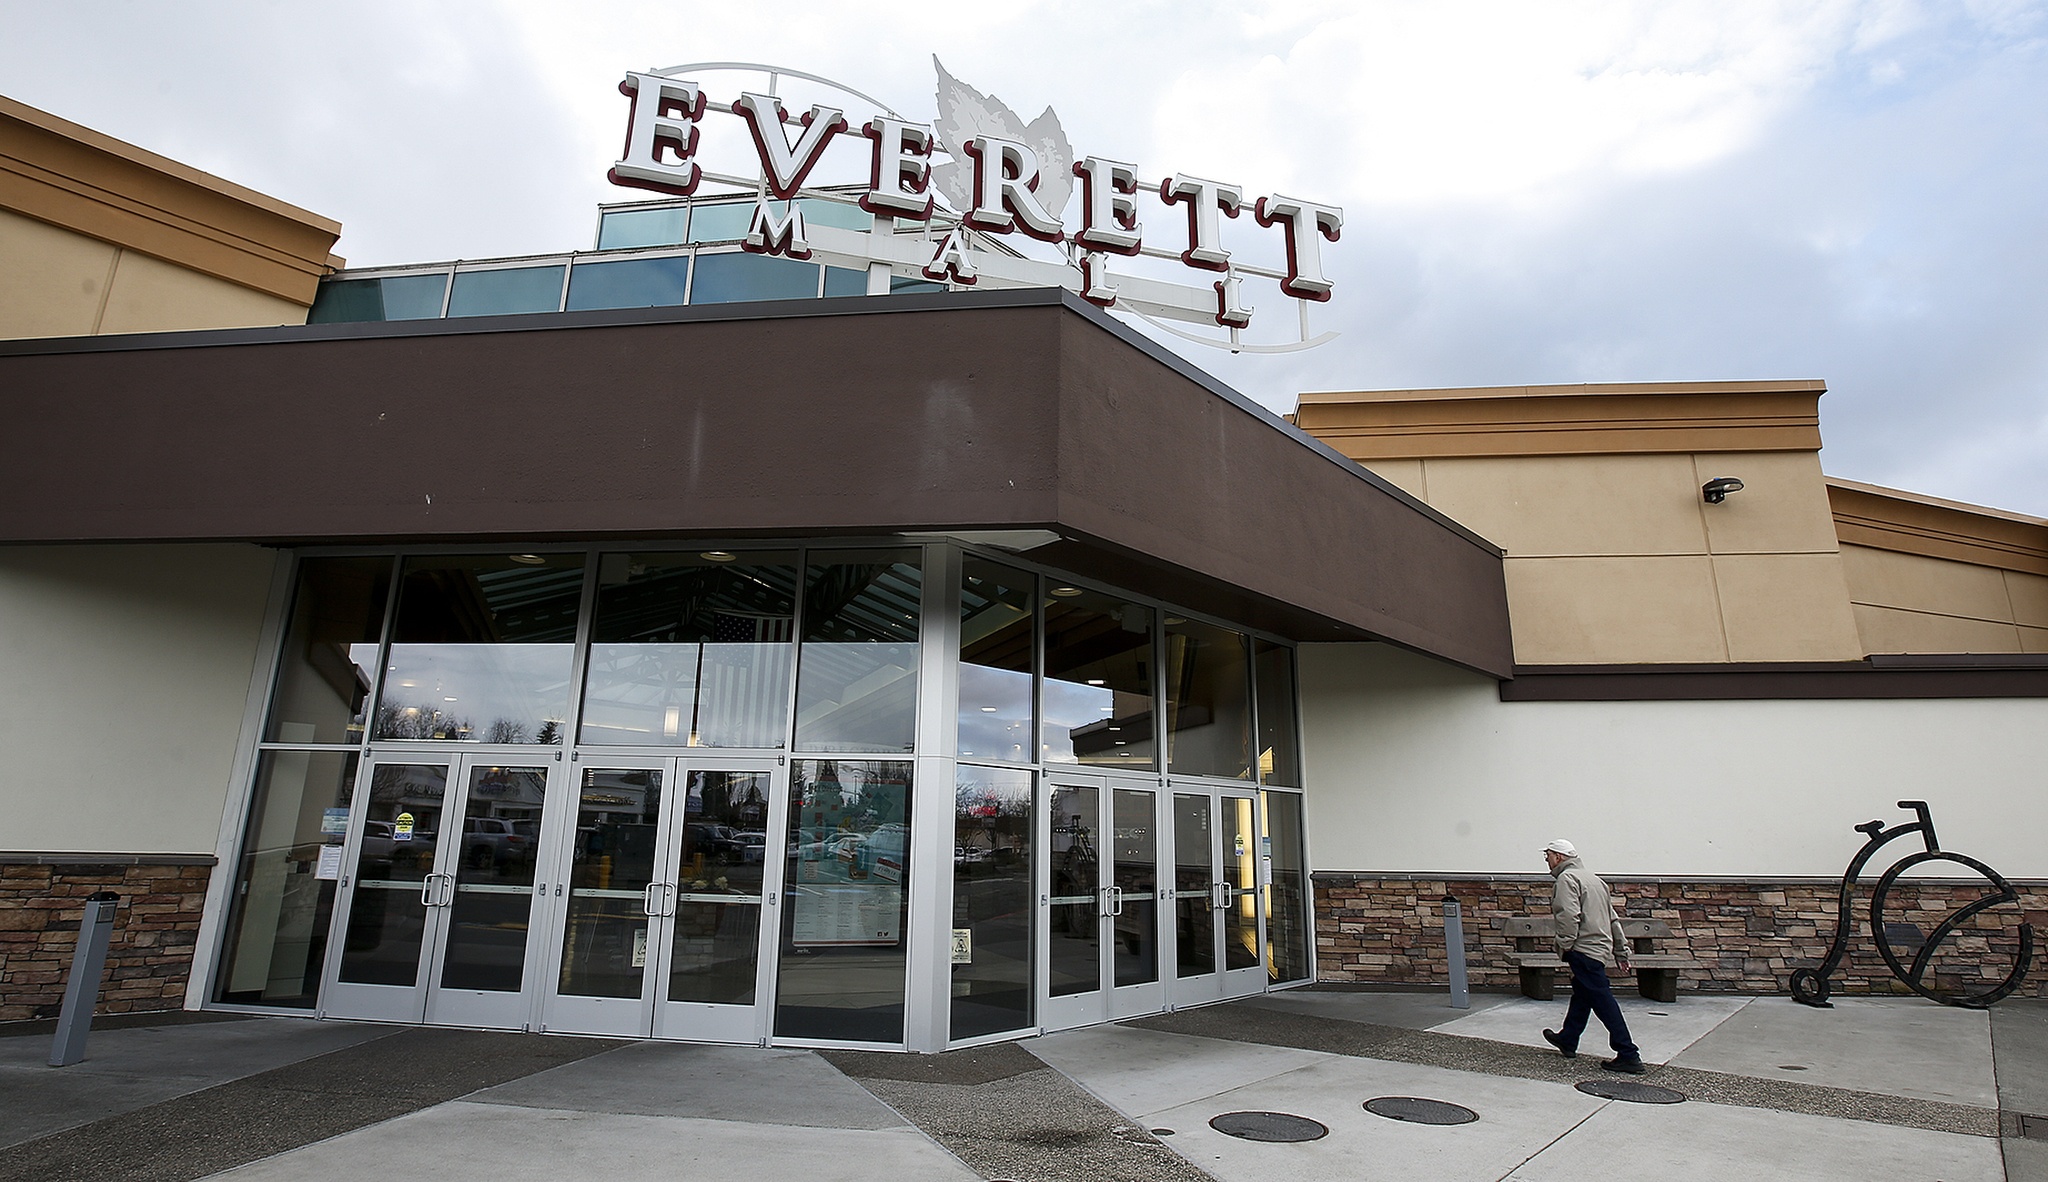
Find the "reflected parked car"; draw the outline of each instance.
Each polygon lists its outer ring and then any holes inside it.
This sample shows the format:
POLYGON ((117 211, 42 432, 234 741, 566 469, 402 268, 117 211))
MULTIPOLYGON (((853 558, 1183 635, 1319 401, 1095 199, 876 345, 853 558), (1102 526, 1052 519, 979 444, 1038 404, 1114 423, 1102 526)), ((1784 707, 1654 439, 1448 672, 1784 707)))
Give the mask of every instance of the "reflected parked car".
POLYGON ((514 822, 498 818, 473 818, 464 820, 464 857, 467 864, 480 869, 499 867, 530 856, 534 840, 519 833, 514 828, 514 822))

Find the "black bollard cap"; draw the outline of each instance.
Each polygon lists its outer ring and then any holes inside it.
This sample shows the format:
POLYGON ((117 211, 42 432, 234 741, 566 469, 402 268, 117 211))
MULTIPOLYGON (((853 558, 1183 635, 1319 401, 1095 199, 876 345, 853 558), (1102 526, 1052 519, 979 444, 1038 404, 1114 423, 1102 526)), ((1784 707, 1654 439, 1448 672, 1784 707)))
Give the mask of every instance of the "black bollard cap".
POLYGON ((101 890, 87 896, 87 901, 96 902, 117 902, 120 897, 117 893, 110 890, 101 890))

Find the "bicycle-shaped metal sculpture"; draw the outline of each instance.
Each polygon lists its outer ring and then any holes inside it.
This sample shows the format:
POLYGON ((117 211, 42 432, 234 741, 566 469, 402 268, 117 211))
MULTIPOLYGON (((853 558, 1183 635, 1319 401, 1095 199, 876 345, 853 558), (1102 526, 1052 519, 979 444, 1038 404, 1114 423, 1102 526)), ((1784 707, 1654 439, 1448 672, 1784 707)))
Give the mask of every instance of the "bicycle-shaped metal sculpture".
POLYGON ((1829 953, 1817 969, 1798 969, 1792 974, 1790 991, 1794 1001, 1817 1007, 1830 1007, 1831 977, 1846 956, 1853 923, 1852 904, 1858 876, 1879 848, 1911 833, 1922 833, 1926 849, 1902 857, 1877 881, 1870 902, 1870 930, 1880 955, 1896 977, 1915 993, 1939 1003, 1969 1008, 1986 1008, 2016 991, 2030 969, 2033 950, 2032 926, 2023 922, 2017 929, 2018 945, 2013 971, 2001 982, 1981 993, 1950 992, 1928 987, 1923 978, 1938 948, 1967 921, 1990 907, 2018 901, 2018 893, 2000 874, 1977 859, 1940 849, 1926 801, 1899 801, 1898 808, 1915 811, 1918 821, 1886 828, 1880 819, 1853 827, 1869 839, 1847 867, 1841 886, 1836 931, 1829 953), (1905 872, 1929 862, 1951 862, 1976 871, 1996 890, 1956 910, 1926 935, 1908 965, 1902 964, 1885 921, 1885 905, 1895 884, 1905 872))

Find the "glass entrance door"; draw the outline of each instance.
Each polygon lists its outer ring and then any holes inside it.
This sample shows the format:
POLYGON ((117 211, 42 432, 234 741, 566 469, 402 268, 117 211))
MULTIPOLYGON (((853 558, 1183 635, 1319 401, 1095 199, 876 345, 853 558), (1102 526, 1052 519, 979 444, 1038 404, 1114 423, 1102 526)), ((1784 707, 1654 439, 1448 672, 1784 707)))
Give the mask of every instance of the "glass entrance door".
POLYGON ((765 1039, 765 1008, 756 1003, 771 992, 774 924, 762 918, 778 906, 780 861, 771 854, 785 844, 779 803, 786 795, 786 777, 770 760, 584 759, 575 772, 577 791, 574 825, 551 855, 561 905, 541 1017, 545 1030, 744 1043, 765 1039))
POLYGON ((1041 933, 1047 964, 1045 1026, 1055 1030, 1159 1010, 1165 1002, 1161 974, 1158 792, 1102 778, 1055 775, 1047 795, 1046 894, 1041 933))
POLYGON ((1265 986, 1261 955, 1262 942, 1255 796, 1252 791, 1177 784, 1172 799, 1174 861, 1172 899, 1175 924, 1173 1005, 1189 1005, 1260 992, 1265 986))
POLYGON ((536 947, 530 938, 539 903, 536 875, 553 764, 480 754, 373 759, 357 784, 337 908, 340 955, 331 958, 322 1011, 330 1016, 506 1028, 527 1026, 536 947))

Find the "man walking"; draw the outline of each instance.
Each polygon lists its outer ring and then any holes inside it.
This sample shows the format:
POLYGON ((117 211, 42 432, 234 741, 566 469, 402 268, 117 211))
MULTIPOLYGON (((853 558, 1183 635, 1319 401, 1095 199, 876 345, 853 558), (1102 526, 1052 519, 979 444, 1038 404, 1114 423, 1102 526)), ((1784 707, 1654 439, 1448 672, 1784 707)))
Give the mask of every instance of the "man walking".
POLYGON ((1610 960, 1621 973, 1629 971, 1629 948, 1605 882, 1585 869, 1572 843, 1559 838, 1543 848, 1550 872, 1556 880, 1553 895, 1554 932, 1559 952, 1572 974, 1572 995, 1561 1030, 1543 1029, 1543 1037, 1566 1058, 1574 1058, 1590 1014, 1597 1015, 1607 1029, 1616 1058, 1603 1063, 1604 1069, 1637 1075, 1646 1072, 1637 1046, 1632 1042, 1619 1006, 1612 993, 1606 970, 1610 960))

